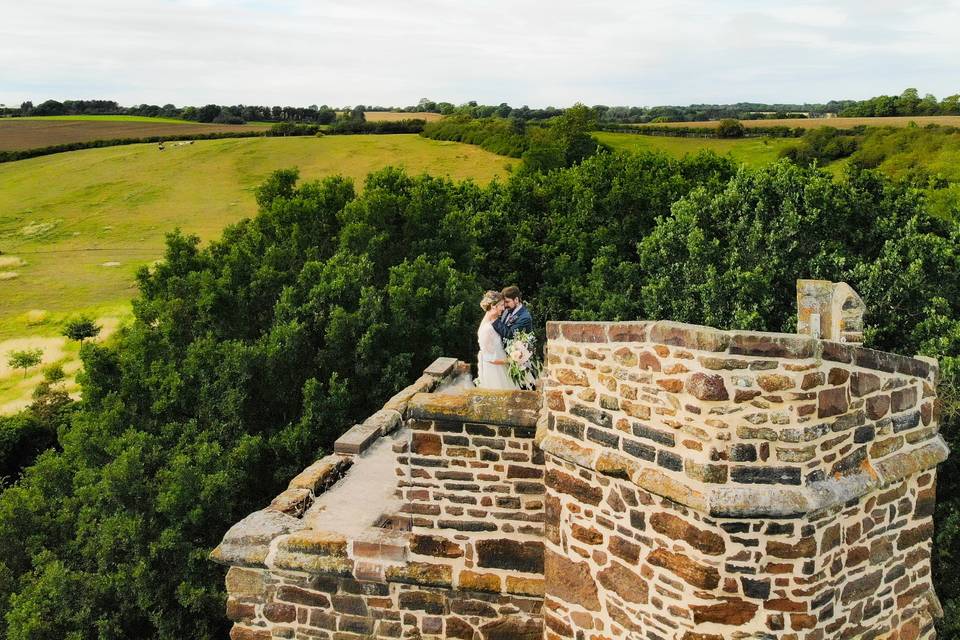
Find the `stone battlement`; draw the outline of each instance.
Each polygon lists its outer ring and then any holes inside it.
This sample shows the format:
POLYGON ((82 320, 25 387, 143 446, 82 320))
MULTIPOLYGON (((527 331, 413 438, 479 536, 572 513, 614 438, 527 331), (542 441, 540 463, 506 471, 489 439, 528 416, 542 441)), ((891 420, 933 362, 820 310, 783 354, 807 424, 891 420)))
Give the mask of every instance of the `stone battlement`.
POLYGON ((541 447, 557 456, 591 468, 615 471, 649 490, 716 517, 791 516, 827 509, 942 462, 948 451, 934 424, 934 392, 938 370, 935 362, 792 334, 728 331, 671 322, 635 323, 557 323, 548 323, 548 432, 541 447))
POLYGON ((845 285, 804 280, 797 284, 801 335, 722 330, 672 322, 550 322, 547 326, 546 364, 538 392, 490 392, 463 385, 470 367, 449 357, 437 360, 418 380, 337 441, 333 453, 303 470, 271 504, 232 527, 212 557, 227 566, 228 611, 234 640, 280 638, 351 640, 370 638, 734 640, 907 640, 931 638, 939 606, 930 581, 930 550, 937 464, 949 453, 937 430, 936 361, 879 352, 861 346, 863 302, 845 285))

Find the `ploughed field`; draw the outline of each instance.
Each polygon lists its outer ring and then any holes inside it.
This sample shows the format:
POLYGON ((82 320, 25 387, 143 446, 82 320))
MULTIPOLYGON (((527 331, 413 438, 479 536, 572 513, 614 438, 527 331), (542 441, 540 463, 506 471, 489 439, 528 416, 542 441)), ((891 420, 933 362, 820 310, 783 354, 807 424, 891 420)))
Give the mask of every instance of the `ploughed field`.
POLYGON ((143 138, 155 136, 184 136, 225 132, 239 132, 260 131, 268 129, 270 125, 258 124, 230 125, 195 123, 168 119, 134 118, 119 116, 79 116, 71 118, 62 117, 38 118, 0 118, 0 151, 17 151, 71 143, 124 138, 143 138))
MULTIPOLYGON (((807 129, 828 126, 840 129, 845 129, 863 125, 868 126, 881 126, 904 127, 913 122, 920 126, 934 124, 960 127, 960 116, 895 116, 891 117, 847 117, 825 118, 804 118, 741 120, 741 124, 747 128, 762 127, 785 126, 793 128, 798 127, 807 129)), ((656 126, 702 128, 714 128, 718 125, 718 121, 702 121, 698 122, 682 122, 656 123, 656 126)), ((637 128, 649 125, 638 124, 637 128)))
MULTIPOLYGON (((83 150, 0 164, 0 358, 5 364, 7 351, 34 343, 45 348, 45 363, 65 358, 70 371, 76 350, 58 338, 63 320, 77 313, 88 313, 112 326, 129 311, 129 300, 136 295, 135 271, 163 256, 165 235, 176 227, 207 240, 217 237, 226 225, 257 213, 253 190, 272 170, 298 166, 302 180, 311 180, 338 173, 355 179, 359 189, 366 174, 392 164, 413 172, 486 182, 506 172, 506 164, 516 161, 493 154, 475 146, 405 135, 256 138, 202 140, 188 146, 169 145, 162 153, 152 143, 83 150)), ((0 371, 0 413, 23 407, 40 376, 38 369, 24 381, 21 374, 0 371)))

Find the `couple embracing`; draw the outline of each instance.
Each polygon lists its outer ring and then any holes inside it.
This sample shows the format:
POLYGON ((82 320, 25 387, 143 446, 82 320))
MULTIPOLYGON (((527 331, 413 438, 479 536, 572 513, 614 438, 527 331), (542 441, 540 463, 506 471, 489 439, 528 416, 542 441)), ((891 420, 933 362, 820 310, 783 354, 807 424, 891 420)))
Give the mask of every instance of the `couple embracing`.
POLYGON ((513 389, 532 389, 539 373, 539 365, 535 356, 535 340, 533 332, 533 320, 529 310, 521 301, 520 290, 515 286, 509 286, 500 291, 487 291, 480 303, 484 313, 478 332, 479 345, 477 386, 482 388, 508 390, 513 389))

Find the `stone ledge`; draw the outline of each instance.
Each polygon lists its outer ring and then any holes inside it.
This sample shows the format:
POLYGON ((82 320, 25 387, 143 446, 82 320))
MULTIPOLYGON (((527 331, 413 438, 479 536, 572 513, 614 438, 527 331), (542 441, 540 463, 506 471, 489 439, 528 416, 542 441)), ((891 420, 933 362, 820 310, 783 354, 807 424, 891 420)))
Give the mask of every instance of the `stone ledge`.
POLYGON ((497 391, 476 389, 456 394, 419 393, 410 400, 405 417, 410 419, 458 421, 517 427, 536 427, 540 404, 540 393, 533 391, 497 391))
POLYGON ((230 528, 221 542, 210 555, 211 559, 221 564, 232 566, 266 567, 266 561, 273 540, 288 533, 303 530, 306 526, 303 521, 290 515, 274 510, 265 509, 251 514, 230 528))
POLYGON ((539 445, 544 452, 571 463, 609 476, 627 479, 647 491, 714 517, 738 518, 761 517, 797 517, 833 508, 938 465, 949 456, 949 449, 940 435, 928 443, 884 460, 873 467, 868 466, 859 473, 844 477, 827 479, 804 487, 753 486, 739 485, 714 486, 676 478, 657 468, 612 452, 585 448, 568 438, 552 433, 545 436, 539 445))
POLYGON ((346 455, 358 455, 362 453, 375 441, 381 436, 381 430, 379 426, 375 424, 364 423, 355 425, 337 439, 334 444, 334 451, 339 454, 346 455))
POLYGON ((322 493, 339 479, 343 474, 353 463, 352 459, 333 454, 325 457, 315 462, 292 479, 288 485, 289 489, 305 489, 315 496, 322 493))
POLYGON ((547 325, 548 340, 564 340, 576 343, 652 343, 701 351, 767 358, 804 359, 820 359, 850 364, 859 367, 921 378, 935 383, 939 376, 939 367, 936 359, 920 356, 913 357, 871 349, 857 344, 815 339, 805 335, 754 331, 722 330, 706 326, 669 321, 597 322, 549 321, 547 325))
POLYGON ((422 372, 425 374, 437 378, 441 378, 447 376, 454 368, 458 362, 457 358, 447 357, 441 357, 437 359, 422 372))

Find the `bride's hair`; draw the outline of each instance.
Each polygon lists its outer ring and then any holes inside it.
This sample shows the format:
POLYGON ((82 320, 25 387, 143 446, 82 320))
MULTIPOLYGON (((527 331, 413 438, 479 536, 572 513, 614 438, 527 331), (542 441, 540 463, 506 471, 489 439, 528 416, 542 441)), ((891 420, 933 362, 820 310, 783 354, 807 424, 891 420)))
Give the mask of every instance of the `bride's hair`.
POLYGON ((480 303, 480 306, 485 312, 488 311, 497 304, 502 301, 503 295, 499 292, 491 290, 490 291, 486 291, 480 303))

